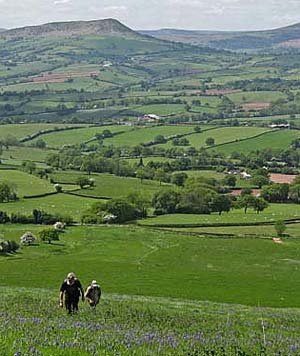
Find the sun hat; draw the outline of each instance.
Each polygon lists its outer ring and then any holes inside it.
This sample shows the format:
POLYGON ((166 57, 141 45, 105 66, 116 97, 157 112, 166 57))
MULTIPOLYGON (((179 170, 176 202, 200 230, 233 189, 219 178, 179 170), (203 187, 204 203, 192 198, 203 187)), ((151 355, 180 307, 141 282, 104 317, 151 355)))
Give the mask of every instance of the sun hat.
POLYGON ((67 279, 72 279, 76 278, 75 274, 73 272, 70 272, 69 274, 68 272, 67 279))
POLYGON ((93 279, 92 284, 97 284, 97 282, 98 281, 94 280, 93 279))

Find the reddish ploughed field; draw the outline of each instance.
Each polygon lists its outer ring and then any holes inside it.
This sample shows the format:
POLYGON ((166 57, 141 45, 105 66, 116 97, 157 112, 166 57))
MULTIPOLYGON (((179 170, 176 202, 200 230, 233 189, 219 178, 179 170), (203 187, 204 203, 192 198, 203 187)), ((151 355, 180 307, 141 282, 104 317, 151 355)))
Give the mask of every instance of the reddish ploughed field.
POLYGON ((50 83, 60 83, 64 82, 68 79, 78 78, 91 77, 95 77, 99 75, 99 72, 70 72, 66 73, 58 73, 44 74, 37 76, 28 78, 33 82, 50 83))
MULTIPOLYGON (((240 196, 242 191, 242 189, 235 189, 237 190, 233 190, 230 194, 234 196, 240 196)), ((252 189, 251 195, 252 194, 254 196, 259 196, 261 192, 261 189, 252 189)))
POLYGON ((297 175, 280 174, 275 173, 271 173, 270 176, 270 180, 274 183, 286 183, 291 184, 294 180, 296 176, 297 175))
POLYGON ((205 94, 208 95, 223 95, 237 93, 242 91, 238 89, 209 89, 205 91, 205 94))
POLYGON ((248 103, 242 104, 242 109, 246 111, 255 110, 260 110, 265 109, 270 107, 271 103, 269 102, 250 102, 252 103, 248 103))

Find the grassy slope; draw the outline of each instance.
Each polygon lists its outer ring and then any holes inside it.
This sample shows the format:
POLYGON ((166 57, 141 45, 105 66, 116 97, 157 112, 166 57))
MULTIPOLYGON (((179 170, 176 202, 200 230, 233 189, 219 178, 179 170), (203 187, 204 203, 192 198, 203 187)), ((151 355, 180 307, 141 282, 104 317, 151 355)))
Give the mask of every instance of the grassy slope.
POLYGON ((80 314, 69 318, 57 306, 57 294, 52 290, 37 289, 1 288, 0 345, 1 355, 16 355, 19 351, 25 354, 41 353, 46 356, 64 356, 113 355, 120 354, 125 356, 138 355, 172 355, 176 356, 191 355, 256 355, 269 354, 296 355, 299 351, 299 309, 269 309, 238 306, 162 298, 138 297, 105 294, 96 312, 91 312, 86 305, 80 304, 80 314), (264 337, 266 348, 265 353, 263 345, 264 337), (264 333, 261 325, 263 321, 264 333))
POLYGON ((243 223, 274 221, 281 219, 285 219, 300 218, 300 206, 296 204, 272 204, 263 212, 257 215, 253 210, 249 209, 246 215, 243 209, 237 209, 233 210, 228 213, 224 213, 220 216, 217 212, 209 215, 201 214, 178 214, 164 215, 141 221, 141 224, 145 225, 170 224, 212 224, 217 223, 221 224, 232 223, 236 224, 243 223))
MULTIPOLYGON (((119 177, 114 175, 108 174, 94 174, 91 176, 95 181, 95 187, 88 189, 82 189, 74 193, 76 193, 91 196, 111 197, 114 198, 127 196, 131 192, 140 192, 146 197, 150 199, 155 192, 161 189, 166 188, 172 186, 169 184, 164 184, 160 185, 158 181, 145 180, 141 183, 140 179, 135 178, 123 177, 119 177)), ((77 178, 83 174, 72 172, 65 172, 63 173, 57 173, 52 175, 52 177, 55 181, 63 183, 75 183, 77 178)))
MULTIPOLYGON (((267 131, 267 128, 253 127, 225 127, 223 128, 218 128, 211 130, 205 131, 201 133, 196 133, 189 136, 187 138, 191 146, 198 148, 207 146, 205 142, 207 138, 214 138, 216 145, 220 144, 233 141, 238 141, 238 140, 254 136, 267 131)), ((168 143, 163 146, 167 147, 173 147, 172 142, 168 142, 168 143)))
MULTIPOLYGON (((126 131, 130 128, 127 126, 122 126, 116 125, 114 126, 103 126, 87 128, 80 129, 67 131, 58 132, 42 135, 41 138, 46 142, 47 146, 52 147, 60 147, 64 145, 73 144, 78 144, 82 143, 91 139, 98 133, 102 133, 106 128, 112 132, 117 132, 126 131)), ((33 140, 28 142, 28 144, 32 144, 37 140, 33 140)))
POLYGON ((20 164, 24 161, 31 160, 29 161, 41 162, 45 161, 45 159, 47 155, 52 153, 56 153, 56 151, 52 150, 48 150, 29 147, 23 146, 11 146, 8 150, 6 149, 3 150, 1 157, 4 161, 4 163, 19 164, 20 164))
POLYGON ((146 143, 152 141, 157 135, 161 135, 166 137, 178 134, 184 134, 193 132, 193 126, 182 126, 159 126, 144 128, 138 128, 125 133, 118 136, 110 139, 106 139, 104 143, 107 145, 112 144, 116 146, 132 146, 137 145, 141 143, 146 143))
MULTIPOLYGON (((60 281, 70 270, 74 270, 80 277, 85 286, 91 279, 98 279, 107 293, 148 295, 244 304, 268 306, 288 306, 299 307, 300 293, 299 285, 293 282, 298 273, 298 266, 300 243, 298 239, 289 241, 281 245, 274 245, 272 241, 260 239, 215 239, 164 232, 132 227, 86 227, 70 227, 61 237, 60 242, 52 245, 45 244, 23 248, 16 256, 0 258, 0 285, 39 288, 58 288, 60 281)), ((43 227, 29 226, 7 226, 0 228, 4 237, 18 240, 24 231, 31 231, 36 233, 43 227)))
POLYGON ((75 221, 79 221, 81 216, 82 212, 88 209, 96 200, 91 198, 85 198, 63 194, 58 194, 54 195, 41 198, 34 198, 23 200, 23 199, 16 202, 4 203, 0 203, 0 210, 10 213, 20 213, 28 215, 32 214, 33 209, 41 209, 47 212, 52 213, 59 213, 59 214, 71 216, 75 221))
POLYGON ((11 183, 15 185, 17 194, 20 198, 26 195, 35 195, 52 192, 54 189, 53 185, 48 182, 47 180, 43 180, 35 176, 20 171, 14 170, 0 170, 0 181, 6 181, 11 183))
POLYGON ((8 125, 0 125, 0 136, 1 138, 5 138, 6 136, 10 135, 14 136, 19 139, 40 131, 52 129, 56 127, 58 128, 62 128, 68 126, 72 126, 74 125, 56 124, 12 124, 8 125))
POLYGON ((282 131, 271 132, 259 137, 250 139, 246 141, 234 143, 215 148, 217 151, 225 154, 229 154, 233 152, 246 153, 244 154, 251 152, 249 151, 266 149, 267 148, 278 149, 288 148, 293 140, 299 138, 300 134, 299 131, 293 130, 280 130, 282 131))

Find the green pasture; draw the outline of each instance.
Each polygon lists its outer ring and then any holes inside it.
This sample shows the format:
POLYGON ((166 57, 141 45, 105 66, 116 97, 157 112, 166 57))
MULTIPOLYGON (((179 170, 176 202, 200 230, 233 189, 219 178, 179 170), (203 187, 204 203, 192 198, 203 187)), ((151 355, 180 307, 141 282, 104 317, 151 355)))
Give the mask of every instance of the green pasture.
MULTIPOLYGON (((277 237, 277 234, 274 225, 262 225, 260 226, 233 226, 211 227, 185 228, 175 228, 171 230, 176 231, 182 233, 186 233, 199 234, 201 237, 201 234, 210 235, 220 235, 220 239, 224 235, 234 235, 241 238, 253 237, 258 238, 272 238, 277 237)), ((287 224, 286 229, 284 233, 283 242, 289 241, 290 238, 300 238, 300 226, 299 222, 294 224, 287 224)))
POLYGON ((168 116, 173 114, 177 114, 182 112, 186 112, 183 104, 154 104, 152 105, 145 105, 134 107, 132 107, 133 110, 138 112, 142 114, 154 114, 160 116, 168 116))
MULTIPOLYGON (((152 231, 144 228, 103 226, 99 227, 80 226, 69 228, 60 237, 60 241, 51 245, 42 243, 36 246, 25 247, 18 253, 10 258, 0 257, 1 273, 0 284, 21 287, 56 288, 69 271, 75 271, 85 285, 96 277, 101 283, 105 293, 169 297, 197 300, 208 300, 216 302, 268 306, 299 307, 300 289, 294 281, 298 273, 300 244, 299 240, 291 240, 282 245, 275 245, 272 241, 260 239, 224 239, 200 238, 196 236, 158 231, 152 231)), ((18 240, 25 231, 36 233, 42 227, 12 226, 2 226, 3 237, 18 240)))
POLYGON ((107 145, 112 144, 115 146, 134 146, 138 145, 142 143, 146 143, 154 140, 156 136, 161 135, 165 137, 168 137, 180 134, 188 134, 194 132, 193 127, 194 126, 175 125, 173 126, 158 126, 138 128, 129 131, 112 138, 108 138, 103 143, 107 145))
POLYGON ((263 135, 259 137, 251 138, 247 140, 240 142, 231 143, 223 146, 218 147, 214 148, 219 152, 229 155, 233 152, 237 152, 246 154, 252 151, 261 150, 269 148, 276 150, 288 149, 292 141, 300 137, 299 131, 293 130, 279 130, 277 131, 267 132, 263 135))
POLYGON ((278 76, 279 75, 275 73, 271 73, 267 70, 264 70, 260 72, 236 71, 236 73, 229 74, 231 72, 227 73, 225 69, 224 71, 210 74, 211 79, 213 84, 225 85, 226 83, 238 81, 243 80, 251 80, 259 78, 273 78, 278 76))
MULTIPOLYGON (((109 130, 112 132, 117 132, 126 131, 130 130, 130 127, 121 125, 113 125, 111 126, 102 126, 83 128, 79 129, 56 132, 51 133, 42 135, 38 139, 41 138, 45 141, 48 147, 54 147, 58 148, 64 145, 73 145, 83 143, 94 138, 97 133, 101 134, 105 130, 109 130)), ((34 139, 26 143, 32 145, 38 140, 34 139)), ((117 135, 116 139, 119 137, 117 135)))
POLYGON ((261 213, 257 214, 252 209, 248 209, 247 213, 245 214, 243 209, 235 209, 221 215, 217 213, 207 214, 177 214, 163 215, 146 219, 139 222, 142 225, 152 226, 157 225, 178 225, 187 224, 185 225, 201 224, 205 225, 222 224, 238 224, 273 222, 279 220, 300 218, 300 205, 294 204, 272 204, 261 213))
POLYGON ((1 156, 1 160, 5 163, 13 163, 18 165, 22 164, 23 161, 28 161, 41 162, 45 161, 46 158, 48 154, 58 152, 54 150, 40 149, 32 147, 22 146, 11 146, 7 149, 3 149, 2 155, 1 156))
POLYGON ((239 104, 253 102, 273 102, 279 99, 286 99, 286 95, 284 93, 277 91, 247 91, 243 92, 236 93, 230 94, 225 95, 236 104, 239 104))
POLYGON ((93 203, 97 201, 96 199, 79 197, 77 196, 65 194, 56 194, 45 197, 39 198, 22 199, 18 201, 14 202, 4 203, 0 203, 0 211, 4 211, 8 213, 19 213, 27 215, 31 215, 34 209, 40 209, 50 213, 58 213, 58 214, 71 216, 75 221, 79 222, 81 217, 82 213, 88 209, 93 203))
POLYGON ((23 138, 27 136, 41 131, 48 130, 56 128, 63 128, 67 126, 75 126, 77 125, 55 124, 38 123, 34 124, 10 124, 0 125, 0 138, 5 138, 10 135, 11 135, 19 139, 23 138))
MULTIPOLYGON (((259 127, 221 127, 210 130, 204 131, 200 133, 195 133, 187 137, 191 147, 192 146, 198 148, 203 147, 207 147, 206 142, 207 138, 214 138, 216 145, 222 144, 227 142, 238 141, 246 138, 255 136, 268 131, 268 129, 259 127)), ((173 147, 171 140, 162 146, 168 147, 173 147)))
MULTIPOLYGON (((149 156, 147 157, 143 157, 143 161, 144 165, 147 165, 150 161, 155 162, 169 162, 174 160, 174 159, 162 156, 149 156)), ((130 163, 131 164, 137 164, 140 162, 140 158, 130 158, 128 159, 124 159, 125 161, 130 163)))
POLYGON ((0 182, 8 182, 13 184, 17 193, 18 197, 21 198, 24 196, 35 195, 47 193, 55 191, 53 185, 49 183, 49 181, 45 179, 41 179, 35 176, 21 171, 15 170, 0 170, 0 182))
MULTIPOLYGON (((141 181, 140 179, 128 177, 119 177, 114 175, 108 174, 93 174, 89 177, 95 179, 95 187, 91 188, 87 188, 74 192, 77 194, 81 194, 93 197, 107 197, 112 198, 123 197, 127 196, 130 192, 137 192, 150 199, 155 192, 166 187, 166 188, 172 186, 169 184, 164 184, 160 185, 158 181, 146 180, 141 181)), ((83 176, 83 174, 79 172, 59 172, 52 174, 52 178, 55 182, 66 183, 70 184, 71 183, 75 184, 78 177, 83 176)))
POLYGON ((180 171, 184 173, 185 173, 190 177, 198 177, 213 178, 219 180, 220 180, 225 178, 225 174, 220 172, 218 172, 211 170, 190 170, 186 171, 180 171))

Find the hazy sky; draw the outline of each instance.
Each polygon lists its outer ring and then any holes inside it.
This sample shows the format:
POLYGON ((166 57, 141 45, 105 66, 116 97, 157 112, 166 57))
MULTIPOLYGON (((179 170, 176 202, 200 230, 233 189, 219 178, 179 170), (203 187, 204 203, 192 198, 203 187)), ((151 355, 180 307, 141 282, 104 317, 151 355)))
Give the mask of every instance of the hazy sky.
POLYGON ((9 28, 56 21, 100 19, 110 17, 116 18, 134 29, 144 29, 173 28, 222 30, 263 29, 274 28, 294 23, 300 22, 300 0, 125 0, 0 0, 0 27, 9 28))

